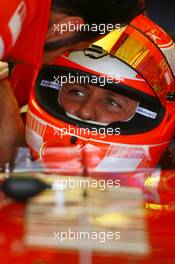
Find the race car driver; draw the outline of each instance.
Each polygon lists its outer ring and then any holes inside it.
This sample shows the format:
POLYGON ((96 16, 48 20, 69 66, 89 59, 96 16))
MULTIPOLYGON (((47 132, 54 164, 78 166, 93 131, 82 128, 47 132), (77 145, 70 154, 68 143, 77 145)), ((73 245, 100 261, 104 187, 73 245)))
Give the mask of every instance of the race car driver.
MULTIPOLYGON (((105 4, 98 0, 94 1, 71 1, 67 0, 53 1, 47 0, 41 3, 35 0, 8 0, 4 1, 0 1, 2 7, 0 11, 1 24, 0 29, 0 60, 11 60, 15 62, 25 63, 31 66, 37 67, 41 66, 42 61, 47 62, 54 59, 54 57, 73 46, 79 45, 84 46, 91 39, 99 33, 99 30, 86 32, 76 32, 79 30, 68 30, 69 26, 77 26, 85 23, 90 24, 94 23, 98 25, 102 23, 105 24, 109 23, 113 25, 117 23, 126 23, 131 20, 134 16, 141 12, 139 1, 112 1, 105 4), (98 17, 96 12, 100 7, 98 17), (45 54, 43 57, 43 47, 45 50, 45 54)), ((0 156, 3 160, 7 160, 5 152, 14 144, 20 144, 23 139, 22 135, 23 131, 22 124, 19 117, 13 117, 18 115, 18 108, 9 86, 6 82, 1 81, 0 108, 1 117, 0 124, 0 156)), ((18 82, 17 78, 15 76, 15 82, 18 82)), ((29 68, 28 75, 30 70, 34 70, 29 68)), ((21 70, 20 75, 21 78, 21 70)))
POLYGON ((166 33, 146 17, 141 15, 135 18, 129 25, 118 30, 114 30, 103 38, 99 39, 88 48, 83 51, 75 51, 62 55, 55 61, 55 65, 45 66, 40 72, 36 84, 32 90, 27 119, 27 142, 34 157, 46 161, 56 158, 55 147, 66 146, 73 146, 77 149, 90 154, 85 157, 84 165, 90 169, 94 169, 98 171, 127 170, 132 171, 138 168, 151 168, 157 165, 162 154, 169 144, 174 135, 175 129, 174 125, 175 95, 175 69, 172 63, 172 56, 175 51, 173 42, 166 33), (48 151, 49 147, 54 147, 54 152, 48 151))

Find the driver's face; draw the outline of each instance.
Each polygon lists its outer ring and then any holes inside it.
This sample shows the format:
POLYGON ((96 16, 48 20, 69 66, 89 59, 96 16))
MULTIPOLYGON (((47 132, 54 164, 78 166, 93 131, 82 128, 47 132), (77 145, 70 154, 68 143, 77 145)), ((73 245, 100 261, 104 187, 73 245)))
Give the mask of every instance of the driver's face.
POLYGON ((84 120, 89 120, 93 121, 106 123, 110 123, 118 121, 124 121, 130 118, 135 112, 137 106, 137 102, 129 98, 101 88, 99 87, 87 84, 71 84, 67 83, 63 85, 63 86, 61 91, 59 95, 59 100, 60 104, 66 112, 84 120))

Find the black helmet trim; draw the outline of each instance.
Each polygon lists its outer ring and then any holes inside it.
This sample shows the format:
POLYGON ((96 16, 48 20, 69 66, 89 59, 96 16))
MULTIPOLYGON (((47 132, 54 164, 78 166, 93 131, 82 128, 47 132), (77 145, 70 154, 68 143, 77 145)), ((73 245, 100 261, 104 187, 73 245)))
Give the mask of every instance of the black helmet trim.
MULTIPOLYGON (((139 107, 142 109, 149 109, 147 110, 155 114, 155 118, 151 118, 138 112, 135 113, 134 117, 130 120, 126 122, 117 122, 111 123, 107 126, 101 126, 93 124, 89 124, 86 122, 76 120, 67 116, 63 108, 59 105, 58 101, 58 97, 59 89, 62 86, 56 80, 55 76, 65 76, 69 74, 76 76, 79 71, 79 75, 92 77, 92 75, 85 72, 70 68, 53 65, 48 66, 44 66, 40 71, 36 82, 35 93, 36 98, 39 105, 48 113, 52 116, 67 123, 72 125, 90 129, 91 130, 95 127, 97 130, 101 128, 108 129, 110 126, 115 132, 115 128, 120 128, 120 135, 130 135, 134 134, 143 133, 151 130, 157 127, 161 122, 163 118, 165 113, 165 109, 161 105, 158 99, 155 97, 145 94, 140 91, 134 89, 133 88, 131 92, 131 87, 121 84, 111 83, 107 83, 101 88, 105 89, 109 89, 113 92, 123 95, 135 100, 139 101, 139 107), (115 88, 118 87, 118 89, 115 88)), ((101 86, 97 82, 96 85, 101 86)))

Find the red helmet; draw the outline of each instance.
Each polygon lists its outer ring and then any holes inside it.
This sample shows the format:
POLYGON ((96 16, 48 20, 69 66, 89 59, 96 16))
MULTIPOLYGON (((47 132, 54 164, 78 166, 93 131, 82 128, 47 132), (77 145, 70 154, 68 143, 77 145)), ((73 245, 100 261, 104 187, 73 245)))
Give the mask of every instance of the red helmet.
POLYGON ((174 109, 175 111, 175 65, 175 52, 174 43, 166 33, 146 17, 142 15, 134 19, 128 26, 117 29, 111 32, 91 45, 88 49, 81 51, 75 51, 62 55, 55 61, 55 65, 44 66, 39 73, 35 87, 32 89, 27 118, 27 142, 35 158, 48 159, 55 159, 56 154, 50 155, 49 147, 66 146, 75 146, 76 149, 89 150, 85 151, 94 155, 86 155, 84 161, 89 168, 101 171, 110 171, 122 168, 133 170, 139 168, 154 167, 158 162, 162 154, 169 144, 174 134, 175 128, 174 124, 175 120, 174 109), (67 113, 60 105, 58 100, 58 96, 62 88, 62 84, 63 76, 67 78, 71 76, 75 81, 77 77, 88 77, 88 79, 93 85, 94 75, 96 78, 96 85, 101 88, 126 97, 138 102, 136 110, 133 116, 128 120, 124 122, 119 121, 106 124, 79 119, 67 113), (103 88, 100 82, 103 78, 103 88))

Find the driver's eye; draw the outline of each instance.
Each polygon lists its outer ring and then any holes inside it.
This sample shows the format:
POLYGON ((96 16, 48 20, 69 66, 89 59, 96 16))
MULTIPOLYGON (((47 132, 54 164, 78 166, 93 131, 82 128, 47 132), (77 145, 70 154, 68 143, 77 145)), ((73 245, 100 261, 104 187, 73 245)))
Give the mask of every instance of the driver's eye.
POLYGON ((82 87, 77 86, 79 85, 75 85, 71 87, 68 87, 67 92, 67 93, 72 95, 75 96, 73 95, 78 96, 87 96, 88 94, 88 93, 87 89, 86 89, 82 87))
POLYGON ((86 93, 83 91, 79 89, 73 88, 75 89, 70 89, 72 90, 68 92, 71 94, 77 96, 86 96, 86 93))
POLYGON ((104 104, 108 109, 109 107, 109 111, 110 109, 113 110, 117 110, 122 107, 121 106, 118 102, 119 101, 112 99, 114 98, 107 98, 104 100, 104 104))

